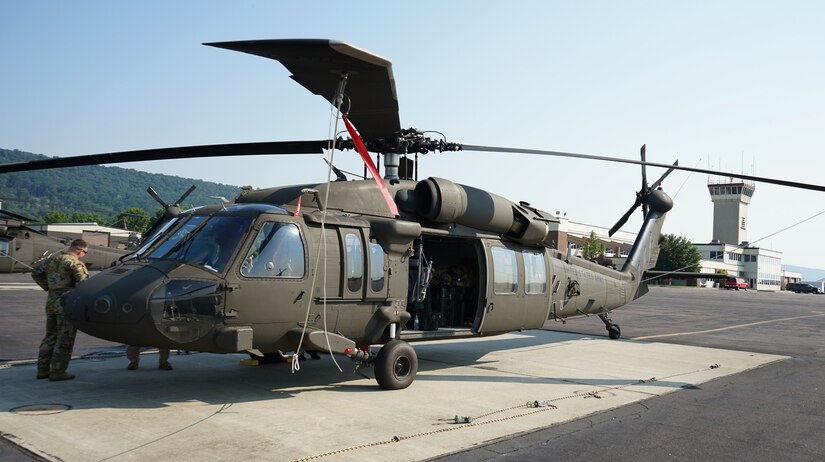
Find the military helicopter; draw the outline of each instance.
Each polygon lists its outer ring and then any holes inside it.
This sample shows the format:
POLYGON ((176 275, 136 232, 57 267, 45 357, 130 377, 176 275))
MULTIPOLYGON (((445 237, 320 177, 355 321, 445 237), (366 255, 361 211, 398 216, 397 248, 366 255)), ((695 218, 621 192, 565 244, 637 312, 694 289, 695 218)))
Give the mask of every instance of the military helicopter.
POLYGON ((362 157, 373 180, 337 181, 260 189, 245 188, 232 202, 186 210, 165 221, 159 231, 121 264, 97 274, 61 299, 68 318, 82 331, 110 341, 214 353, 246 352, 261 358, 295 358, 304 351, 319 351, 349 357, 357 367, 372 366, 381 389, 406 389, 414 380, 419 363, 412 342, 487 336, 543 326, 547 321, 594 315, 602 320, 611 338, 620 338, 621 328, 610 319, 609 312, 647 293, 644 274, 655 266, 663 221, 674 203, 659 185, 674 170, 688 170, 824 191, 825 187, 765 178, 648 162, 643 147, 640 161, 552 151, 458 144, 429 138, 416 129, 401 129, 391 63, 380 56, 339 41, 300 39, 210 43, 205 44, 281 61, 299 84, 330 102, 339 111, 351 137, 323 140, 266 142, 166 148, 52 159, 0 166, 0 172, 150 160, 238 155, 321 154, 328 149, 355 149, 362 157), (486 191, 434 177, 418 181, 407 155, 458 150, 561 156, 641 165, 642 182, 633 204, 610 231, 614 234, 640 206, 644 222, 621 270, 607 268, 553 248, 553 215, 523 202, 516 203, 486 191), (645 166, 667 169, 659 179, 648 185, 645 166), (379 175, 368 152, 383 156, 384 176, 379 175), (383 345, 375 355, 369 345, 383 345))
MULTIPOLYGON (((25 222, 34 222, 35 220, 4 210, 0 210, 0 273, 21 272, 30 271, 33 263, 40 258, 65 249, 70 245, 66 240, 49 236, 26 225, 25 222)), ((88 254, 84 257, 84 261, 90 270, 99 270, 113 266, 117 263, 120 258, 131 253, 131 251, 110 247, 97 245, 89 245, 88 254)))

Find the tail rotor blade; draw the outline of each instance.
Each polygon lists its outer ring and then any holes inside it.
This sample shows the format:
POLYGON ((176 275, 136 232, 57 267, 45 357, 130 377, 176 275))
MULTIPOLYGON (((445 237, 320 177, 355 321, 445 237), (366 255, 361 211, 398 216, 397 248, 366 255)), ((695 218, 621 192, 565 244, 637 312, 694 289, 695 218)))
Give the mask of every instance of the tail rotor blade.
POLYGON ((674 166, 670 168, 655 182, 650 186, 650 189, 656 189, 668 175, 674 171, 675 169, 674 167, 678 167, 678 160, 676 160, 673 165, 674 166))
POLYGON ((607 235, 611 236, 623 226, 628 220, 632 214, 638 207, 642 203, 639 201, 637 201, 610 229, 607 235))
POLYGON ((642 187, 643 189, 647 188, 646 167, 645 162, 646 164, 646 144, 641 147, 640 153, 642 164, 641 163, 642 183, 642 187))
MULTIPOLYGON (((646 173, 646 144, 641 147, 640 152, 641 161, 644 162, 641 164, 642 182, 642 186, 641 191, 646 191, 648 188, 646 173)), ((643 209, 643 213, 646 217, 648 211, 647 204, 643 203, 642 205, 643 209)))

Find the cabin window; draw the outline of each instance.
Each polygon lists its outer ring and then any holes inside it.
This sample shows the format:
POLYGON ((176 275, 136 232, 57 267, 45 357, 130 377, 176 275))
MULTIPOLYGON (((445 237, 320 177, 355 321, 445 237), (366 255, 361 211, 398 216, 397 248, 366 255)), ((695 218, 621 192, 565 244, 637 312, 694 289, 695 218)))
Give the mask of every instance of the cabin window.
POLYGON ((384 287, 385 282, 384 271, 384 266, 385 262, 383 249, 380 244, 371 241, 369 245, 370 253, 370 290, 373 292, 380 292, 384 287))
POLYGON ((0 255, 9 255, 9 240, 5 238, 0 238, 0 255))
POLYGON ((494 279, 494 292, 497 294, 506 294, 515 293, 518 288, 518 270, 516 257, 516 253, 512 250, 502 247, 492 247, 491 251, 493 259, 494 279))
POLYGON ((364 266, 362 242, 359 236, 351 231, 345 234, 345 245, 347 257, 347 287, 350 292, 356 292, 361 289, 363 280, 363 270, 364 266))
POLYGON ((295 224, 285 223, 267 222, 263 226, 251 246, 245 258, 241 268, 241 275, 248 277, 301 278, 305 276, 305 251, 299 229, 295 224))
POLYGON ((522 253, 525 267, 525 294, 542 294, 546 293, 547 281, 547 274, 543 250, 542 252, 530 251, 525 251, 522 253))

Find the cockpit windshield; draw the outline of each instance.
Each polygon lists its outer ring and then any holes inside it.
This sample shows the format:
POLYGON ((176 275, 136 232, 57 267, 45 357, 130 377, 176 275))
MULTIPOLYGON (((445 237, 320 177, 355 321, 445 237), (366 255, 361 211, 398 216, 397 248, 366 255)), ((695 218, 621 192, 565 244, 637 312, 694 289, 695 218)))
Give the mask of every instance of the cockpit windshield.
POLYGON ((218 215, 209 217, 205 216, 193 216, 179 227, 163 242, 148 255, 148 259, 166 259, 203 267, 212 271, 221 272, 225 269, 238 245, 247 231, 254 217, 250 216, 230 216, 218 215))
POLYGON ((133 254, 127 257, 130 258, 139 258, 152 246, 158 241, 158 239, 166 233, 166 231, 176 224, 180 217, 174 217, 166 222, 156 233, 149 237, 144 241, 139 249, 133 254))

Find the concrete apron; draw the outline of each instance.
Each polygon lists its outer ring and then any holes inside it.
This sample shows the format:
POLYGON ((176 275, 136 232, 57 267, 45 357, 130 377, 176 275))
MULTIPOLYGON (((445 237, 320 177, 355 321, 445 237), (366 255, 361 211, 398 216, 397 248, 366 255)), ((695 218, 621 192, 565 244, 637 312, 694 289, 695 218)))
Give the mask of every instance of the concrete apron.
POLYGON ((240 366, 241 355, 172 355, 173 372, 158 370, 156 355, 144 355, 138 371, 127 371, 125 357, 73 361, 69 368, 78 378, 64 382, 36 381, 34 364, 0 368, 0 431, 4 437, 47 459, 64 461, 299 460, 321 456, 326 460, 377 460, 416 461, 454 452, 497 439, 535 430, 678 390, 696 394, 698 384, 781 360, 784 356, 626 340, 617 341, 546 331, 526 331, 491 338, 414 344, 419 357, 419 376, 407 390, 382 391, 373 380, 353 374, 350 360, 337 358, 344 372, 340 374, 327 354, 321 360, 301 362, 301 370, 293 375, 288 364, 240 366))

